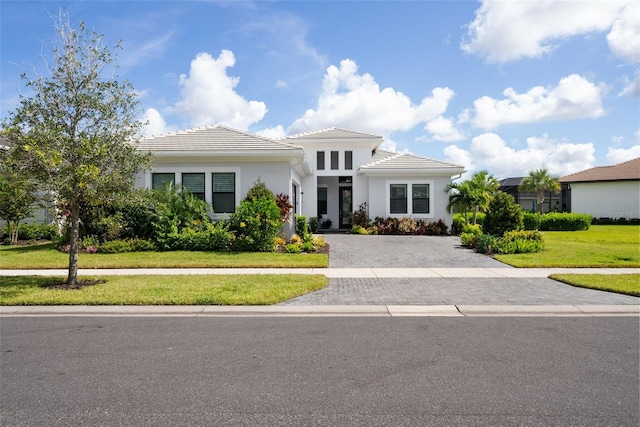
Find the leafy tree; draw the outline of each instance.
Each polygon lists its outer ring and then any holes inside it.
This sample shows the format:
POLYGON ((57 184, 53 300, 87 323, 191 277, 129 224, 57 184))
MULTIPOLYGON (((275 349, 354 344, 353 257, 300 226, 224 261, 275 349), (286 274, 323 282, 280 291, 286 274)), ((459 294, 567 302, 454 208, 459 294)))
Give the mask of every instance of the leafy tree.
POLYGON ((536 195, 536 202, 538 213, 543 214, 543 205, 545 198, 545 191, 554 194, 559 192, 561 188, 557 177, 549 174, 546 168, 542 168, 529 172, 528 176, 523 179, 519 187, 519 191, 524 192, 534 192, 536 195))
POLYGON ((9 139, 15 144, 14 151, 19 161, 38 181, 42 189, 55 195, 70 223, 70 244, 67 286, 77 288, 79 225, 82 203, 98 204, 116 199, 131 190, 137 173, 148 166, 151 155, 138 152, 134 142, 143 124, 137 119, 141 116, 132 86, 128 81, 117 81, 114 51, 103 43, 101 35, 87 30, 81 22, 77 30, 70 25, 68 16, 62 14, 54 26, 57 34, 51 54, 51 59, 46 65, 49 76, 32 78, 22 75, 32 95, 28 97, 21 96, 19 105, 3 124, 9 139))
POLYGON ((483 232, 488 235, 501 236, 506 232, 523 229, 523 213, 519 204, 515 203, 514 198, 510 195, 499 190, 489 204, 483 225, 483 232))
POLYGON ((16 174, 4 173, 0 175, 0 218, 6 221, 10 226, 11 233, 10 238, 11 244, 16 244, 18 239, 18 225, 22 220, 31 216, 33 210, 33 206, 38 199, 37 194, 37 189, 33 181, 27 179, 16 174))
POLYGON ((494 176, 490 174, 485 169, 474 174, 470 179, 460 183, 449 184, 445 189, 445 193, 454 190, 450 194, 447 208, 450 212, 454 209, 460 209, 464 213, 466 222, 466 214, 469 210, 473 210, 473 224, 475 225, 477 221, 477 213, 486 211, 489 203, 498 189, 500 184, 494 176))

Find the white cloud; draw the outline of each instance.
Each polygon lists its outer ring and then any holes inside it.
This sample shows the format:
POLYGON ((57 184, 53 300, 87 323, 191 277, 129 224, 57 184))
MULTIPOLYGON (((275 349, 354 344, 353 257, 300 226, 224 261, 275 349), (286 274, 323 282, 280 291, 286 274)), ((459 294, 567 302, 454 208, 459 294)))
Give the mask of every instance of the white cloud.
POLYGON ((552 51, 560 41, 569 37, 597 32, 603 32, 615 25, 609 37, 609 44, 614 53, 621 56, 633 55, 624 44, 632 39, 628 37, 633 34, 633 21, 638 22, 638 13, 634 16, 631 9, 620 13, 625 5, 631 5, 634 0, 583 1, 579 2, 542 0, 534 1, 518 1, 484 0, 473 21, 467 25, 468 38, 461 43, 461 49, 467 53, 479 55, 491 63, 503 63, 527 57, 539 57, 552 51))
POLYGON ((615 144, 618 144, 622 143, 625 139, 625 137, 623 136, 617 136, 615 135, 611 137, 611 141, 615 144))
POLYGON ((148 136, 164 134, 170 132, 175 131, 175 127, 171 126, 167 126, 166 122, 159 111, 153 108, 150 108, 145 111, 144 120, 147 121, 147 125, 142 130, 143 135, 148 136))
POLYGON ((607 36, 607 40, 610 48, 615 55, 629 63, 635 63, 640 62, 640 2, 634 1, 627 5, 620 13, 613 23, 611 30, 607 36))
POLYGON ((631 95, 635 97, 640 97, 640 73, 637 73, 634 80, 630 81, 625 76, 625 88, 619 94, 619 96, 631 95))
POLYGON ((281 80, 278 80, 276 83, 276 88, 287 88, 288 86, 288 85, 285 81, 281 80))
POLYGON ((620 163, 640 157, 640 144, 631 147, 627 149, 619 148, 615 148, 609 147, 606 155, 607 159, 610 164, 616 164, 620 163))
POLYGON ((277 125, 277 126, 270 128, 265 128, 254 133, 257 135, 262 136, 268 138, 274 139, 278 139, 286 136, 286 132, 282 125, 277 125))
POLYGON ((471 121, 475 126, 488 130, 493 129, 503 124, 516 123, 532 123, 549 120, 561 120, 585 118, 595 118, 604 115, 601 98, 606 89, 603 84, 597 85, 576 74, 562 78, 556 87, 548 88, 537 86, 522 94, 518 94, 513 88, 507 88, 503 93, 506 99, 498 100, 485 96, 474 101, 475 115, 471 121))
POLYGON ((263 102, 255 101, 248 101, 236 92, 235 88, 239 82, 239 78, 227 75, 227 68, 235 66, 235 57, 232 51, 223 50, 217 59, 206 53, 199 53, 191 63, 189 75, 182 74, 179 79, 182 99, 172 109, 187 117, 193 126, 201 126, 222 123, 238 129, 245 130, 252 124, 261 120, 267 112, 266 106, 263 102))
POLYGON ((592 167, 595 160, 594 154, 595 150, 592 143, 581 144, 558 141, 550 138, 545 134, 540 137, 531 137, 527 139, 526 148, 520 149, 509 147, 505 141, 498 135, 494 133, 486 133, 473 138, 469 150, 465 150, 455 145, 447 146, 444 152, 448 162, 464 165, 469 172, 486 169, 500 178, 520 176, 525 176, 529 171, 543 167, 547 168, 551 174, 562 176, 592 167))
POLYGON ((317 107, 309 110, 292 124, 289 130, 295 132, 318 129, 330 126, 346 127, 384 135, 394 131, 407 131, 422 122, 428 122, 438 117, 446 111, 449 102, 455 94, 450 88, 436 88, 418 104, 414 104, 409 97, 391 88, 381 88, 370 74, 358 74, 358 67, 355 61, 348 59, 341 61, 339 67, 332 65, 327 68, 323 81, 323 90, 319 97, 317 107))
POLYGON ((125 69, 132 68, 151 59, 162 56, 169 46, 172 38, 175 33, 175 29, 139 43, 134 42, 126 45, 126 49, 123 50, 123 54, 119 56, 119 64, 125 69))
POLYGON ((460 130, 456 128, 451 118, 446 118, 441 115, 427 123, 425 129, 431 133, 434 140, 448 142, 453 142, 463 140, 466 138, 460 130))

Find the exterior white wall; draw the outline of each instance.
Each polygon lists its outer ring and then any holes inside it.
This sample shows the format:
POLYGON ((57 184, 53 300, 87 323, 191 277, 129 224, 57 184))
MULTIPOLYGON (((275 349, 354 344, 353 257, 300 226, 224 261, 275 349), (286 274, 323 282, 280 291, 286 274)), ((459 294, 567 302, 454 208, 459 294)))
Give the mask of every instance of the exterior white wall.
POLYGON ((640 218, 640 181, 618 181, 611 182, 571 183, 571 211, 575 213, 585 213, 593 215, 596 218, 640 218))
POLYGON ((136 179, 136 188, 151 188, 151 179, 152 173, 175 173, 176 184, 182 184, 182 173, 205 173, 205 199, 208 203, 212 203, 212 172, 234 172, 236 176, 236 207, 259 178, 274 194, 283 193, 291 195, 292 168, 289 162, 211 162, 155 161, 152 166, 152 170, 139 175, 136 179))
POLYGON ((448 201, 448 197, 444 190, 447 185, 451 183, 451 178, 447 176, 392 176, 376 177, 370 176, 368 192, 369 194, 369 214, 370 218, 381 217, 399 217, 403 215, 389 214, 389 185, 392 183, 430 183, 430 214, 404 215, 414 218, 420 218, 432 221, 436 221, 442 219, 449 227, 452 222, 452 215, 447 212, 446 208, 448 201))

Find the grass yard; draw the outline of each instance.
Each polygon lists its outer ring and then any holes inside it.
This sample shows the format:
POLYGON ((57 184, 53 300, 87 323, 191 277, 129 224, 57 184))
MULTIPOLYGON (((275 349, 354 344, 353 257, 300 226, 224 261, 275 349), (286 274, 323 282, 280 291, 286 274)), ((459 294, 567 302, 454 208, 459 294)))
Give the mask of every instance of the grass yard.
POLYGON ((589 230, 568 232, 544 232, 545 248, 542 252, 526 254, 495 255, 496 259, 507 264, 517 267, 616 267, 636 268, 640 266, 640 226, 634 225, 593 225, 589 230))
POLYGON ((601 274, 554 274, 549 278, 574 286, 586 288, 613 292, 640 297, 640 274, 603 275, 601 274))
POLYGON ((0 305, 272 305, 326 287, 329 279, 322 275, 193 275, 147 276, 140 275, 116 276, 82 277, 90 280, 97 279, 107 281, 105 283, 84 287, 78 290, 47 289, 41 286, 63 281, 64 277, 8 276, 0 276, 0 305))
MULTIPOLYGON (((101 269, 112 268, 324 268, 328 267, 328 254, 297 254, 261 252, 257 253, 233 252, 220 252, 175 251, 171 252, 138 252, 114 254, 79 254, 79 268, 97 268, 101 269)), ((68 254, 57 251, 53 244, 29 246, 0 246, 0 269, 37 269, 68 268, 68 254)))

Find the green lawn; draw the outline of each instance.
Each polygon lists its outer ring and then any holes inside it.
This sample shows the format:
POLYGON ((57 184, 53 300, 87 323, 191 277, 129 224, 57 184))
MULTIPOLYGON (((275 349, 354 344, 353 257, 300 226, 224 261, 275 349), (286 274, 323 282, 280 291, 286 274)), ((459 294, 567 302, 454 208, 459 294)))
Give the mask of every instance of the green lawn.
MULTIPOLYGON (((79 268, 256 268, 328 268, 328 254, 251 253, 237 252, 220 252, 174 251, 172 252, 141 252, 114 254, 79 254, 79 268)), ((30 246, 0 246, 0 269, 37 269, 68 268, 68 254, 57 251, 52 244, 30 246)))
POLYGON ((561 232, 544 231, 545 248, 542 252, 526 254, 494 255, 497 260, 516 267, 640 267, 640 226, 634 225, 596 225, 585 231, 561 232))
POLYGON ((549 277, 551 278, 573 286, 613 292, 640 297, 640 274, 602 275, 604 274, 554 274, 549 277))
POLYGON ((82 277, 82 279, 95 279, 106 280, 106 283, 85 287, 79 290, 46 289, 40 286, 63 281, 64 277, 46 277, 24 276, 14 277, 0 276, 0 305, 270 305, 327 287, 328 279, 322 275, 292 275, 191 275, 149 276, 145 275, 82 277))

